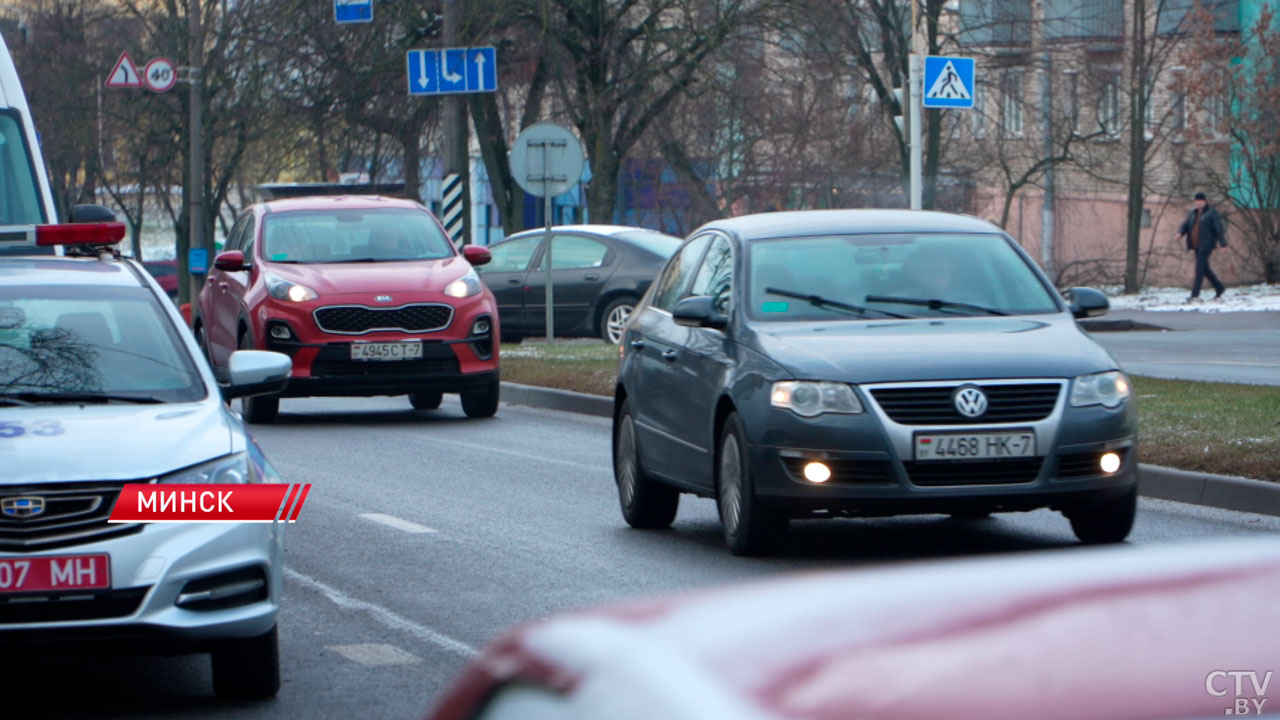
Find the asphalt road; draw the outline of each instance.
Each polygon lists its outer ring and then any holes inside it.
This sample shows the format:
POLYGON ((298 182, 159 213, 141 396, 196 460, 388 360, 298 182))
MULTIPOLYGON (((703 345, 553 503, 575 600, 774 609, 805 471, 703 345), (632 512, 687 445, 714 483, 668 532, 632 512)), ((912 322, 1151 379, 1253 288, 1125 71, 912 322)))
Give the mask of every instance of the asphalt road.
MULTIPOLYGON (((268 455, 289 479, 315 483, 299 522, 290 530, 281 631, 283 688, 274 703, 223 705, 212 699, 207 658, 0 657, 0 674, 6 689, 0 717, 417 718, 474 653, 504 628, 568 608, 807 569, 826 569, 943 556, 1076 547, 1066 520, 1047 511, 973 522, 938 517, 795 522, 784 556, 766 559, 735 559, 723 548, 713 502, 685 498, 673 530, 652 533, 628 530, 618 514, 609 465, 609 423, 603 420, 505 405, 494 420, 467 421, 453 397, 437 412, 413 412, 404 398, 361 400, 284 400, 280 423, 255 430, 268 455)), ((1132 543, 1162 543, 1280 531, 1280 519, 1144 499, 1132 543)))
POLYGON ((1162 378, 1217 381, 1249 384, 1280 385, 1280 313, 1267 312, 1214 313, 1117 311, 1108 317, 1118 319, 1132 319, 1170 329, 1166 331, 1099 332, 1092 335, 1115 356, 1124 370, 1133 374, 1162 378))

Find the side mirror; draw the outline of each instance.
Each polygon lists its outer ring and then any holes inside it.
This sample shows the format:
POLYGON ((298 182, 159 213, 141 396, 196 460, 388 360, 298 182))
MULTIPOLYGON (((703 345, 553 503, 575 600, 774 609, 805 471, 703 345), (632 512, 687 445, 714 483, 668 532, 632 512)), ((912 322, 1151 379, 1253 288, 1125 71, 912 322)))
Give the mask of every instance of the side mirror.
POLYGON ((473 245, 466 245, 462 251, 463 255, 470 264, 475 267, 481 266, 489 263, 492 258, 491 252, 485 247, 473 245))
POLYGON ((224 399, 229 400, 241 397, 279 393, 285 389, 291 374, 293 360, 287 355, 276 352, 252 350, 241 350, 231 353, 227 374, 230 382, 220 388, 224 399))
POLYGON ((677 303, 672 313, 674 321, 679 325, 690 327, 702 327, 718 329, 724 329, 728 324, 728 318, 714 308, 714 299, 710 296, 692 296, 684 299, 677 303))
POLYGON ((216 256, 214 266, 216 269, 227 272, 236 272, 246 269, 242 252, 237 250, 224 252, 216 256))
POLYGON ((70 223, 114 223, 117 219, 115 213, 108 209, 102 206, 94 204, 82 204, 73 206, 70 212, 70 223))
POLYGON ((1073 315, 1077 318, 1087 318, 1105 315, 1109 309, 1109 301, 1105 294, 1095 289, 1084 287, 1076 287, 1065 291, 1064 296, 1073 315))

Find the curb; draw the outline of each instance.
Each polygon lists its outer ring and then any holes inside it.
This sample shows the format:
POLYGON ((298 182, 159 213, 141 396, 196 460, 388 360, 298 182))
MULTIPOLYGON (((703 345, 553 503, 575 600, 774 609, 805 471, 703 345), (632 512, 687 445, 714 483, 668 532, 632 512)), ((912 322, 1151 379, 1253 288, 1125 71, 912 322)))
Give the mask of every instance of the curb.
MULTIPOLYGON (((1139 464, 1139 491, 1142 496, 1235 511, 1280 516, 1280 483, 1182 470, 1147 464, 1139 464)), ((613 398, 571 391, 503 382, 501 388, 501 402, 611 419, 613 412, 613 398)))

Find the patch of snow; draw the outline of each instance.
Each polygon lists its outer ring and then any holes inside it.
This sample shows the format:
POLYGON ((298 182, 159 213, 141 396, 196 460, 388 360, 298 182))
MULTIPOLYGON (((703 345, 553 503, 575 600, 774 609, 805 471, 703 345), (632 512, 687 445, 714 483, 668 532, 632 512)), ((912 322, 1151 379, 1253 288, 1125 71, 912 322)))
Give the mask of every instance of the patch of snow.
POLYGON ((1164 312, 1190 311, 1211 313, 1230 312, 1258 312, 1263 311, 1280 312, 1280 285, 1260 284, 1228 288, 1221 299, 1214 300, 1212 286, 1202 291, 1200 302, 1187 303, 1190 293, 1187 288, 1150 288, 1133 295, 1121 295, 1118 288, 1107 289, 1112 309, 1164 312))

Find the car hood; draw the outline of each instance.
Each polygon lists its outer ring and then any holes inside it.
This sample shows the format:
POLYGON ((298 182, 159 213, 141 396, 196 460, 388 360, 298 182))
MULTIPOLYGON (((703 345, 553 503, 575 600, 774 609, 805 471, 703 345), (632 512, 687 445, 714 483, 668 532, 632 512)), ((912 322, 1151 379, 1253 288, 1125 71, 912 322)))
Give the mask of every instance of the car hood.
POLYGON ((217 400, 208 402, 174 405, 76 405, 68 404, 0 408, 0 428, 9 428, 8 433, 0 433, 0 486, 70 481, 137 480, 152 478, 242 449, 232 439, 239 426, 217 400), (22 432, 14 436, 15 427, 22 432))
POLYGON ((461 256, 438 260, 393 262, 341 263, 317 264, 264 263, 264 269, 288 281, 303 284, 323 296, 348 293, 376 293, 402 291, 442 292, 446 285, 465 274, 471 267, 461 256))
POLYGON ((864 383, 984 378, 1069 377, 1117 368, 1114 359, 1078 327, 1069 315, 1056 315, 998 318, 944 318, 778 325, 759 323, 752 325, 761 351, 799 378, 864 383))

